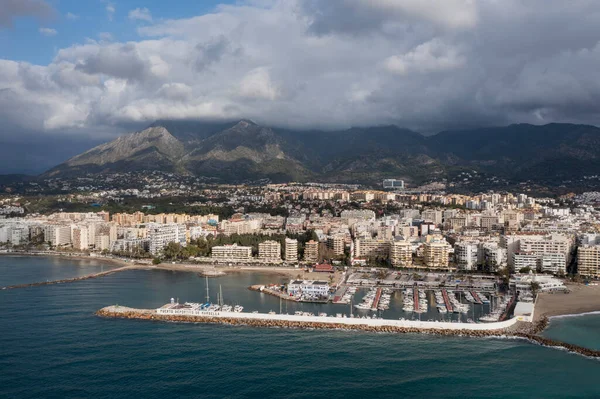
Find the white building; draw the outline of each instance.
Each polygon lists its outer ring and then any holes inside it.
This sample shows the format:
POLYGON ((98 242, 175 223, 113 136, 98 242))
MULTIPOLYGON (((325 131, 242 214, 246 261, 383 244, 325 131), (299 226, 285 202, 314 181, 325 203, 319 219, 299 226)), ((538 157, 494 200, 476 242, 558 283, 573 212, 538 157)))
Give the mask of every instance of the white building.
POLYGON ((456 242, 454 246, 454 250, 456 263, 459 270, 477 270, 479 243, 474 241, 465 241, 463 242, 456 242))
POLYGON ((288 285, 288 293, 295 296, 298 295, 304 295, 308 296, 321 298, 329 296, 329 284, 327 281, 313 280, 290 280, 290 283, 288 285))
POLYGON ((186 243, 186 232, 185 225, 181 225, 173 223, 169 224, 162 224, 152 223, 147 226, 147 236, 150 243, 149 248, 149 252, 153 255, 159 255, 167 244, 172 243, 178 243, 185 247, 186 243))
POLYGON ((218 260, 235 261, 239 261, 248 260, 252 258, 252 247, 248 246, 238 246, 237 244, 228 245, 218 246, 212 247, 211 254, 211 258, 218 260))
POLYGON ((285 241, 285 261, 290 263, 294 263, 298 262, 298 241, 295 239, 286 238, 285 241))
POLYGON ((258 255, 259 259, 264 260, 281 260, 281 244, 276 241, 269 240, 259 243, 258 248, 258 255))

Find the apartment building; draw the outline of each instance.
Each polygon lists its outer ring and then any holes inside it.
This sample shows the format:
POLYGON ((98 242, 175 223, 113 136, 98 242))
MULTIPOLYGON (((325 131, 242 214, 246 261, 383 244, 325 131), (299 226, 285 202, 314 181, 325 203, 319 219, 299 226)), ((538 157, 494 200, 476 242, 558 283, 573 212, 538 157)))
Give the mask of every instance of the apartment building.
POLYGON ((454 246, 454 251, 455 259, 457 266, 458 270, 466 270, 468 271, 477 269, 479 249, 479 241, 463 241, 461 242, 456 242, 454 246))
POLYGON ((298 261, 298 241, 295 239, 286 238, 285 241, 285 261, 291 263, 299 262, 298 261))
POLYGON ((211 258, 218 260, 237 261, 248 260, 252 258, 252 247, 248 246, 238 246, 237 244, 228 245, 218 246, 213 247, 211 251, 211 258))
POLYGON ((281 260, 281 244, 276 241, 269 240, 259 243, 258 248, 258 255, 259 259, 264 260, 281 260))
POLYGON ((427 268, 438 269, 447 269, 449 265, 449 255, 450 247, 447 242, 443 241, 433 241, 424 244, 423 252, 424 256, 424 263, 427 268))
POLYGON ((398 240, 392 242, 391 247, 391 257, 390 255, 391 264, 395 267, 412 267, 412 245, 407 241, 402 241, 398 240))
POLYGON ((304 259, 307 262, 316 262, 318 261, 319 253, 319 244, 317 241, 311 240, 305 244, 304 259))
POLYGON ((343 235, 334 235, 336 236, 328 237, 327 242, 327 246, 333 251, 335 255, 340 256, 344 254, 345 244, 345 236, 343 235))
POLYGON ((186 246, 186 230, 185 225, 171 224, 160 224, 152 223, 147 226, 147 235, 149 242, 149 250, 152 255, 159 255, 167 244, 174 242, 186 246))
POLYGON ((371 239, 356 239, 354 247, 355 253, 355 258, 383 258, 388 259, 390 256, 391 244, 391 240, 371 239))
POLYGON ((578 273, 585 277, 596 278, 600 278, 600 245, 583 245, 578 248, 577 257, 578 273))

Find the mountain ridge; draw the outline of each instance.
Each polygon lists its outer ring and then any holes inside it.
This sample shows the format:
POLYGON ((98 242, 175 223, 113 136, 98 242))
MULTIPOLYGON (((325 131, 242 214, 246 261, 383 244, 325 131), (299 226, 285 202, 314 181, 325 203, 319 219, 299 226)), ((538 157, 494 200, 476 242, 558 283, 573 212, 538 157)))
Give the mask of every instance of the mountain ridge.
POLYGON ((388 177, 399 178, 416 183, 445 177, 457 170, 471 168, 510 178, 542 180, 580 175, 583 171, 600 174, 600 129, 594 126, 556 123, 544 125, 517 124, 501 127, 442 131, 435 135, 428 136, 393 125, 355 128, 333 131, 306 130, 300 131, 260 125, 247 119, 222 122, 156 121, 144 130, 126 135, 88 150, 49 170, 43 176, 75 176, 88 173, 104 173, 131 170, 158 170, 218 178, 224 182, 236 182, 266 178, 279 182, 310 180, 328 182, 375 182, 388 177))

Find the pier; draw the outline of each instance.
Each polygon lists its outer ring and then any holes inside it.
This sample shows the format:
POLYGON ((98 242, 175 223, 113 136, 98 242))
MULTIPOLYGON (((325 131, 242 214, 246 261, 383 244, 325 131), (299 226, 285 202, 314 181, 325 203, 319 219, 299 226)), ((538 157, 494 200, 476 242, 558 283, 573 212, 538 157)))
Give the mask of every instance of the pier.
POLYGON ((473 298, 475 303, 478 304, 482 304, 482 302, 478 295, 475 291, 470 291, 471 294, 473 298))
POLYGON ((376 310, 378 309, 378 305, 381 297, 382 292, 382 288, 378 288, 376 292, 376 294, 371 307, 372 310, 376 310))
POLYGON ((347 287, 343 286, 342 286, 335 292, 334 297, 332 303, 335 304, 345 304, 345 302, 341 301, 347 290, 347 287))
POLYGON ((444 289, 443 288, 442 293, 444 299, 445 305, 449 314, 453 312, 453 307, 449 299, 447 291, 444 289))
POLYGON ((419 300, 419 290, 417 289, 413 289, 413 293, 414 309, 415 312, 420 313, 419 300))

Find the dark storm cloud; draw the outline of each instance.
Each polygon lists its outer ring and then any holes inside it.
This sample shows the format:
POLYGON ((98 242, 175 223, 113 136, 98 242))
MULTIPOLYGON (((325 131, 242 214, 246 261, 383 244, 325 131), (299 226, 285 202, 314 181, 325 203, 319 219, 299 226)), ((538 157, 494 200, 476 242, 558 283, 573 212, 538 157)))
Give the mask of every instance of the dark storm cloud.
POLYGON ((0 0, 0 28, 11 27, 13 24, 13 20, 18 17, 35 17, 41 19, 49 18, 54 14, 54 10, 45 0, 0 0))
POLYGON ((539 123, 560 122, 600 123, 596 105, 600 96, 600 10, 596 1, 522 0, 255 0, 217 7, 213 13, 186 19, 157 21, 139 28, 140 40, 126 43, 93 42, 60 49, 54 61, 46 66, 34 66, 0 59, 0 89, 11 90, 6 109, 0 109, 0 118, 29 127, 36 126, 44 132, 107 131, 133 123, 147 123, 156 119, 227 118, 249 118, 276 126, 333 128, 388 123, 430 132, 454 127, 494 125, 522 122, 539 123))

